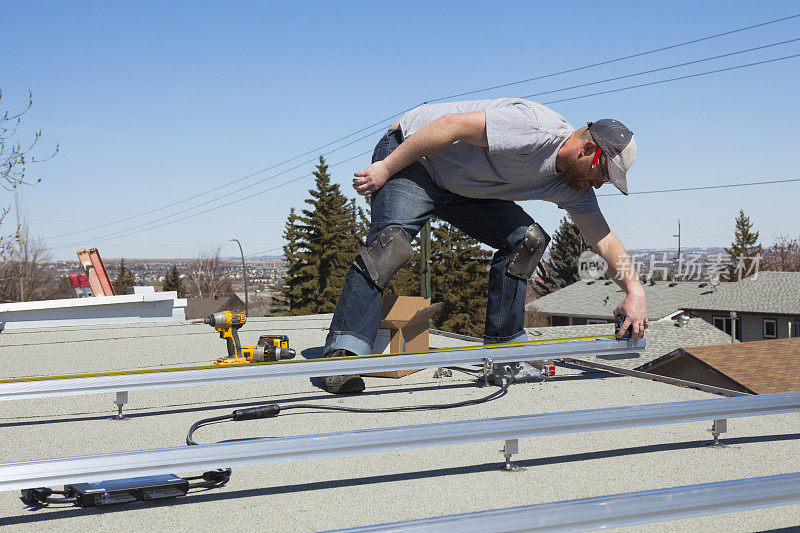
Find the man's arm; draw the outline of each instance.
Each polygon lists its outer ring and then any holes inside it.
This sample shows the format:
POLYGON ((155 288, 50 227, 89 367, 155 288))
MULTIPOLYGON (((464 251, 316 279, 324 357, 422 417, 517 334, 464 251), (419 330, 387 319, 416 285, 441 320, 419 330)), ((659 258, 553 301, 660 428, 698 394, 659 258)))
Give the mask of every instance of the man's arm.
POLYGON ((644 291, 630 257, 621 242, 611 231, 602 213, 598 211, 591 213, 570 215, 572 219, 595 251, 607 261, 611 275, 616 283, 626 292, 627 296, 614 311, 615 316, 622 315, 626 317, 621 329, 624 330, 632 324, 631 340, 637 340, 644 336, 644 330, 649 324, 647 317, 644 291))
POLYGON ((360 180, 354 180, 353 187, 361 195, 371 194, 379 190, 391 176, 420 159, 426 156, 448 147, 454 143, 460 141, 479 146, 488 147, 485 111, 473 111, 475 112, 446 114, 423 127, 408 138, 384 160, 376 162, 366 169, 354 174, 360 180))

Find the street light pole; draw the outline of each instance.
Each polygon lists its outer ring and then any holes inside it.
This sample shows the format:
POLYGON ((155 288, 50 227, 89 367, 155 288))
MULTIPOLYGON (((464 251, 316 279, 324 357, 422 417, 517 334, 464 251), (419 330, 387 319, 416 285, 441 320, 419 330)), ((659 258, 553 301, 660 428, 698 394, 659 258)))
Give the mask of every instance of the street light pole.
POLYGON ((248 281, 246 268, 244 256, 242 246, 239 240, 234 238, 230 241, 235 241, 239 247, 242 260, 244 280, 245 292, 245 316, 247 316, 249 307, 248 288, 248 281))

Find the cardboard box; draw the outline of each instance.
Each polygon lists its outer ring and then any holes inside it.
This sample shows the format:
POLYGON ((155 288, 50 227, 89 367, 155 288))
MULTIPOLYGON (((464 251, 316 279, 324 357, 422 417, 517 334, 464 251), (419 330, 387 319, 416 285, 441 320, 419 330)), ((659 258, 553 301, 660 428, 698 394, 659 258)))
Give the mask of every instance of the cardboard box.
MULTIPOLYGON (((373 353, 399 353, 425 351, 429 349, 429 322, 442 305, 442 302, 430 305, 430 298, 384 295, 382 302, 382 318, 374 345, 373 353)), ((364 376, 398 378, 420 370, 403 370, 363 374, 364 376)))

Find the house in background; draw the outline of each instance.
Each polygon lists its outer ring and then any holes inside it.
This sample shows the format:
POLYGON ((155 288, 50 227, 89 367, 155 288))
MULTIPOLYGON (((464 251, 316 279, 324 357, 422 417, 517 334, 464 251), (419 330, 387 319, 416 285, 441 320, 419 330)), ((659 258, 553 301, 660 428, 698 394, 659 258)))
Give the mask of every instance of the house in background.
MULTIPOLYGON (((684 322, 665 320, 651 322, 650 327, 645 331, 646 348, 635 357, 608 355, 582 358, 582 360, 627 369, 640 369, 644 365, 682 347, 720 344, 730 340, 726 334, 699 318, 692 318, 684 322)), ((544 340, 614 334, 614 324, 597 324, 549 327, 532 327, 526 328, 529 340, 544 340)))
MULTIPOLYGON (((719 284, 683 303, 682 308, 691 315, 699 317, 731 335, 734 326, 736 340, 747 342, 759 340, 800 337, 800 272, 783 272, 763 271, 737 282, 719 284)), ((650 307, 650 298, 647 303, 650 307)))
POLYGON ((800 391, 800 372, 796 371, 800 363, 800 338, 704 346, 679 348, 642 366, 639 370, 655 374, 677 378, 752 394, 764 394, 800 391))
POLYGON ((228 310, 228 311, 241 310, 245 310, 245 302, 241 300, 236 294, 228 297, 223 297, 213 298, 209 297, 205 298, 188 298, 185 313, 186 320, 193 320, 207 317, 216 312, 228 310))
MULTIPOLYGON (((613 311, 625 297, 625 293, 613 280, 594 280, 592 281, 580 281, 537 299, 526 304, 526 311, 535 310, 547 316, 551 326, 559 326, 610 323, 614 320, 613 311)), ((696 300, 700 295, 713 292, 712 284, 705 282, 697 282, 652 281, 643 283, 647 305, 648 318, 651 322, 659 320, 669 320, 681 313, 687 303, 696 300)))

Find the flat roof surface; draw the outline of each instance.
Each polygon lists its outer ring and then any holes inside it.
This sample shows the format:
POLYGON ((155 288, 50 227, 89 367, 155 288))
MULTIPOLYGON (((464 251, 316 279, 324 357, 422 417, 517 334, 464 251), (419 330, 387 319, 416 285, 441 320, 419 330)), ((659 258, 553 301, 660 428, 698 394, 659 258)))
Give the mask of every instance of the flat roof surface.
MULTIPOLYGON (((730 419, 723 449, 705 447, 710 423, 691 423, 522 439, 514 463, 526 469, 512 473, 500 472, 502 441, 235 468, 228 486, 169 500, 85 509, 56 505, 36 510, 26 509, 16 492, 0 492, 0 523, 10 531, 54 530, 61 531, 194 529, 316 531, 675 486, 800 471, 800 414, 730 419)), ((495 389, 479 387, 472 375, 456 372, 450 377, 435 379, 431 368, 400 379, 366 378, 367 392, 356 396, 331 396, 318 387, 319 380, 298 379, 130 392, 126 421, 112 421, 114 394, 76 396, 0 403, 0 448, 4 462, 183 445, 188 427, 198 419, 229 413, 235 408, 275 401, 374 407, 450 402, 481 397, 495 389)), ((543 383, 515 383, 505 397, 485 404, 449 410, 409 413, 375 414, 296 412, 266 420, 216 424, 197 431, 197 442, 260 436, 285 436, 527 414, 713 398, 713 394, 635 378, 559 367, 555 379, 543 383)), ((224 354, 225 344, 213 329, 203 324, 178 323, 7 331, 0 334, 0 356, 3 377, 11 377, 202 364, 224 354)), ((794 526, 800 522, 800 505, 795 505, 653 524, 650 528, 660 531, 715 529, 747 531, 794 526)), ((290 345, 308 358, 319 356, 331 315, 250 319, 240 332, 243 344, 254 344, 261 333, 289 334, 290 345)), ((463 346, 468 342, 432 335, 432 347, 463 346)))

